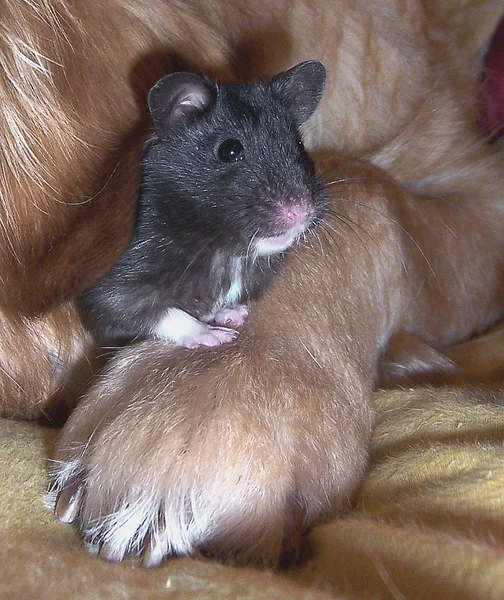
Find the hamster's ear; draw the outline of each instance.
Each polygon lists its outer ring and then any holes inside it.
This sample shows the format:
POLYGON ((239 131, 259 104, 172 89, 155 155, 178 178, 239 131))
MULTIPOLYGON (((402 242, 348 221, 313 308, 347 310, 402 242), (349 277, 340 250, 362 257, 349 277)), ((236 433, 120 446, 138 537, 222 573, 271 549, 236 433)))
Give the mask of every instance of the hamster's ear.
POLYGON ((326 70, 324 64, 319 61, 312 60, 301 63, 288 70, 277 75, 271 80, 271 87, 281 98, 284 103, 292 109, 297 119, 297 124, 300 125, 306 121, 314 112, 321 99, 326 82, 326 70))
POLYGON ((215 100, 216 90, 214 86, 203 78, 191 73, 173 73, 162 78, 149 90, 147 100, 156 133, 162 139, 166 139, 174 129, 184 125, 195 116, 208 110, 215 100))

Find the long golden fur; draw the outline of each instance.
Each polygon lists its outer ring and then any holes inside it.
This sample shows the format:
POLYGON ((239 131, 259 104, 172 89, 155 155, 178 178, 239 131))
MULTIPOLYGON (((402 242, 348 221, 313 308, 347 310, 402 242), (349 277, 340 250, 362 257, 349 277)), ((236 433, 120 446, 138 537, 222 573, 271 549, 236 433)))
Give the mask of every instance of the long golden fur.
POLYGON ((193 69, 231 80, 272 74, 304 59, 323 59, 329 72, 323 104, 304 132, 331 195, 331 211, 320 231, 290 254, 285 270, 253 309, 247 328, 233 344, 214 351, 181 351, 164 342, 148 342, 120 351, 71 416, 59 439, 53 491, 56 512, 62 520, 75 522, 92 548, 113 561, 130 554, 143 554, 146 565, 157 565, 166 555, 207 553, 228 560, 276 564, 283 552, 295 548, 303 531, 348 504, 365 468, 373 417, 371 394, 380 360, 392 338, 399 339, 402 354, 441 348, 487 328, 502 315, 503 193, 502 162, 476 129, 475 65, 459 52, 449 34, 417 0, 209 1, 75 0, 0 0, 0 90, 1 297, 1 405, 3 414, 35 418, 62 403, 77 369, 92 363, 93 349, 72 306, 76 295, 110 268, 126 245, 133 221, 139 151, 146 127, 145 92, 160 75, 175 69, 193 69))

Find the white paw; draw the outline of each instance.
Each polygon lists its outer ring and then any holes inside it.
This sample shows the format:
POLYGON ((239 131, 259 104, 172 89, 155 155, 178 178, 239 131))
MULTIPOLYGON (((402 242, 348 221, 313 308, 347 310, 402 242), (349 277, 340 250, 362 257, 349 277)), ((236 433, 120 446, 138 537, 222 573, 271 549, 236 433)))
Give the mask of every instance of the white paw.
POLYGON ((218 346, 222 344, 231 342, 238 336, 238 332, 232 329, 221 327, 213 327, 205 324, 204 327, 199 331, 186 336, 179 340, 179 345, 188 348, 197 348, 202 346, 211 347, 218 346))
POLYGON ((170 340, 185 348, 212 347, 231 342, 237 337, 238 333, 233 329, 222 327, 215 327, 202 322, 196 319, 187 313, 179 309, 169 309, 165 315, 153 330, 153 335, 157 338, 170 340))
POLYGON ((270 360, 269 346, 259 346, 257 353, 246 355, 238 343, 226 352, 181 355, 166 348, 166 344, 149 341, 121 350, 111 362, 106 377, 96 381, 63 428, 56 444, 48 503, 62 522, 73 524, 82 535, 89 551, 111 561, 120 561, 129 556, 139 556, 149 568, 172 556, 209 556, 225 562, 271 567, 297 547, 305 529, 331 517, 336 511, 346 507, 366 468, 372 417, 371 397, 361 397, 362 402, 334 402, 334 397, 345 399, 348 388, 338 390, 332 377, 313 365, 309 356, 304 363, 284 361, 282 365, 270 360), (335 419, 320 410, 321 401, 335 410, 335 419), (286 390, 279 403, 278 390, 286 390))

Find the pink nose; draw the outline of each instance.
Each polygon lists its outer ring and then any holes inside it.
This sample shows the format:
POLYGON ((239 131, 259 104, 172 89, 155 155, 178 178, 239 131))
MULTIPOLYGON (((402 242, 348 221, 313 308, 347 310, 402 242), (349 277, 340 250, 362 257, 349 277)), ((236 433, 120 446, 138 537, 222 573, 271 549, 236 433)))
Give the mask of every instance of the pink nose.
POLYGON ((307 222, 310 216, 312 210, 310 205, 306 200, 301 202, 291 202, 284 205, 280 212, 280 219, 283 225, 288 226, 292 226, 298 224, 302 224, 307 222))

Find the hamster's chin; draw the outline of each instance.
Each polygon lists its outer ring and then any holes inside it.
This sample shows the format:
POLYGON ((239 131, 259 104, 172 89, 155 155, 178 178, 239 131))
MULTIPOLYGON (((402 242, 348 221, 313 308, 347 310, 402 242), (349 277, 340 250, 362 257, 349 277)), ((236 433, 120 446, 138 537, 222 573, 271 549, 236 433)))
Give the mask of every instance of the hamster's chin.
POLYGON ((289 248, 300 234, 300 232, 298 231, 291 230, 283 234, 276 236, 261 238, 257 238, 254 243, 256 253, 260 256, 267 256, 283 252, 289 248))

